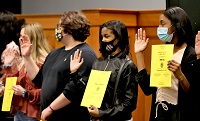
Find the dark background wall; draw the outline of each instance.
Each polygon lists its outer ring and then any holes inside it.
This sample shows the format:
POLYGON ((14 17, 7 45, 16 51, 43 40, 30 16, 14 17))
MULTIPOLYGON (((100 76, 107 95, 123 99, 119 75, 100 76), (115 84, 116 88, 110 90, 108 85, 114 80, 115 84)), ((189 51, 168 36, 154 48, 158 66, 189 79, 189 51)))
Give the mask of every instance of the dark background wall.
POLYGON ((0 0, 0 11, 7 10, 12 12, 16 14, 20 14, 21 12, 21 0, 0 0))
POLYGON ((167 0, 166 3, 166 7, 178 6, 184 9, 188 15, 191 21, 193 27, 193 31, 194 35, 196 35, 198 31, 199 29, 200 31, 200 1, 198 0, 167 0))

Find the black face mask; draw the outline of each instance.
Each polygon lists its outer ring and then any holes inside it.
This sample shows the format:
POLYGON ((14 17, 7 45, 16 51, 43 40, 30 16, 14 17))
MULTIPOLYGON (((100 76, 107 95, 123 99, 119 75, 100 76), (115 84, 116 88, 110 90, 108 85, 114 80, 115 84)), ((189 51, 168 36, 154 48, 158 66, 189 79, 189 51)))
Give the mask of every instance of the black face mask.
POLYGON ((102 40, 101 44, 102 42, 102 47, 101 48, 102 52, 104 52, 108 54, 109 55, 113 52, 115 52, 118 46, 118 42, 115 46, 113 44, 117 38, 114 38, 112 41, 108 42, 103 42, 102 40), (109 47, 108 48, 108 46, 109 46, 109 47))

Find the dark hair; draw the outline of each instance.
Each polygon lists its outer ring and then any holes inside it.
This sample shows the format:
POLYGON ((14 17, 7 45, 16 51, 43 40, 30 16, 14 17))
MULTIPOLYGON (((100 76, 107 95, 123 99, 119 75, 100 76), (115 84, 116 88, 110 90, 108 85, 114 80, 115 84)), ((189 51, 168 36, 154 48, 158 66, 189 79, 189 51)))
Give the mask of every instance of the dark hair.
POLYGON ((22 25, 25 24, 25 19, 17 19, 12 12, 6 11, 1 11, 0 14, 0 53, 1 55, 3 51, 6 47, 6 45, 12 41, 14 41, 18 46, 19 44, 19 40, 21 28, 22 25))
POLYGON ((166 17, 171 21, 172 25, 172 29, 174 29, 174 34, 178 36, 178 42, 176 44, 177 46, 181 45, 185 42, 189 45, 194 47, 194 38, 191 22, 187 14, 182 8, 178 7, 171 7, 167 9, 163 12, 164 17, 165 16, 166 17))
POLYGON ((68 34, 71 34, 75 40, 78 40, 83 42, 84 41, 85 41, 90 34, 90 23, 89 21, 84 14, 79 11, 67 11, 69 12, 64 12, 61 16, 61 22, 60 27, 61 25, 64 29, 64 32, 68 34))
POLYGON ((130 50, 128 36, 128 31, 125 24, 122 22, 118 20, 112 20, 108 21, 101 25, 99 31, 99 41, 100 47, 99 51, 101 52, 103 57, 106 57, 107 56, 106 53, 105 54, 102 48, 102 38, 103 38, 101 34, 101 32, 104 27, 108 29, 112 30, 112 31, 116 38, 120 39, 119 40, 118 44, 120 49, 121 49, 122 55, 128 55, 129 53, 129 48, 130 50))

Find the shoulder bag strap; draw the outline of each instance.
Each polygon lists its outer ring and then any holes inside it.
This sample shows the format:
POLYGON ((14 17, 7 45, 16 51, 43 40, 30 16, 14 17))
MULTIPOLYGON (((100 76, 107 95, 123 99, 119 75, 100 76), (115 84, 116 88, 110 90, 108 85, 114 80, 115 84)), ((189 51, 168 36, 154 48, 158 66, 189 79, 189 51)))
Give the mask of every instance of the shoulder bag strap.
POLYGON ((114 89, 114 93, 113 98, 112 105, 114 105, 114 101, 116 96, 116 93, 118 85, 122 71, 124 66, 127 62, 131 61, 130 58, 126 57, 126 61, 125 61, 122 63, 118 72, 118 75, 117 75, 114 89))

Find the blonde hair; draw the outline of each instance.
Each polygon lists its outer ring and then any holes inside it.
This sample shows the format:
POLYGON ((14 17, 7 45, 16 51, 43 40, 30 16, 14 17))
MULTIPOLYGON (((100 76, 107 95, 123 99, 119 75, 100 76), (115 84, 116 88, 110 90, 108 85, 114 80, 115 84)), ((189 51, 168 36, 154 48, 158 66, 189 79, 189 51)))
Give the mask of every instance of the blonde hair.
POLYGON ((43 63, 43 62, 48 54, 51 50, 49 43, 48 43, 42 27, 41 24, 40 24, 36 22, 32 22, 34 23, 28 23, 22 26, 23 29, 24 27, 24 33, 29 37, 32 44, 32 47, 31 54, 33 58, 33 60, 37 63, 43 63))

